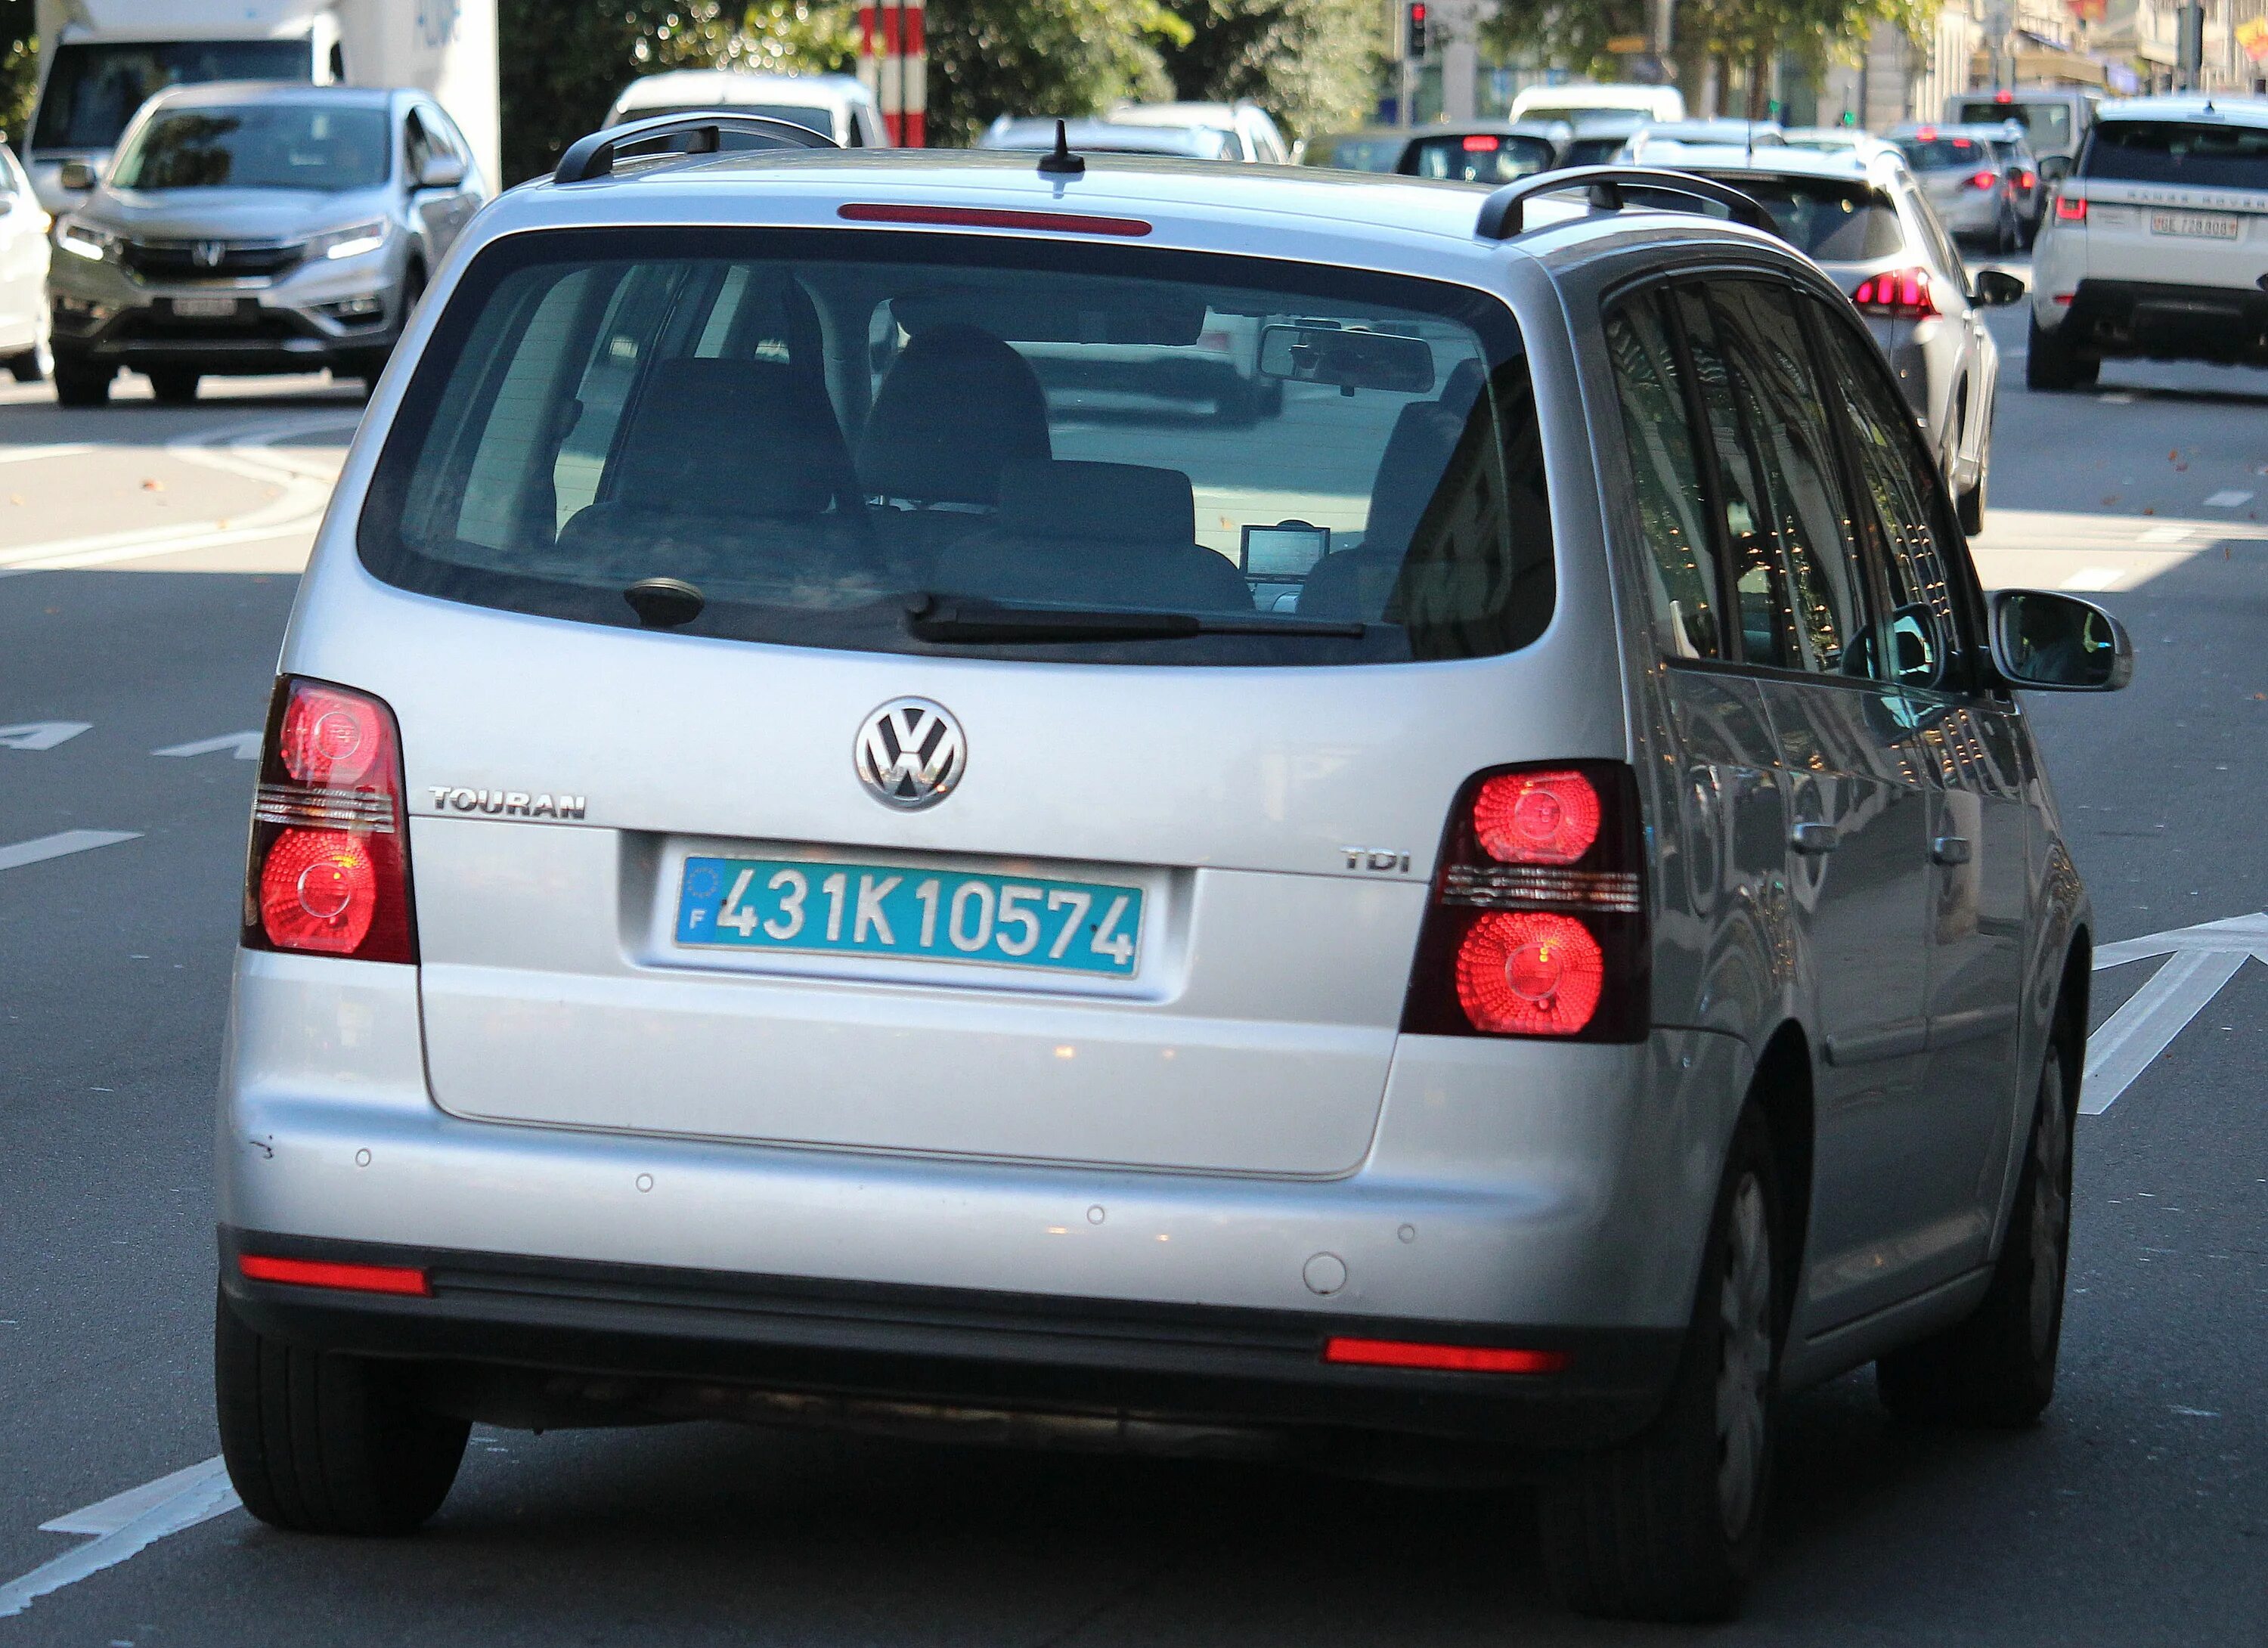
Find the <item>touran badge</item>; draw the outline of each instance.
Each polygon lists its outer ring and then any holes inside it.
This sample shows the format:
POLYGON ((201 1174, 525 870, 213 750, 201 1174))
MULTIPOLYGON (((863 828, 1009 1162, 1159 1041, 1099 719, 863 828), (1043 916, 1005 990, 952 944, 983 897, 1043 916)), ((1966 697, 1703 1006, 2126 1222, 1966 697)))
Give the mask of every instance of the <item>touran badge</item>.
POLYGON ((859 727, 853 758, 860 778, 877 799, 892 807, 910 811, 930 806, 944 799, 961 780, 966 767, 966 741, 959 723, 940 704, 920 697, 905 697, 891 701, 872 712, 859 727))

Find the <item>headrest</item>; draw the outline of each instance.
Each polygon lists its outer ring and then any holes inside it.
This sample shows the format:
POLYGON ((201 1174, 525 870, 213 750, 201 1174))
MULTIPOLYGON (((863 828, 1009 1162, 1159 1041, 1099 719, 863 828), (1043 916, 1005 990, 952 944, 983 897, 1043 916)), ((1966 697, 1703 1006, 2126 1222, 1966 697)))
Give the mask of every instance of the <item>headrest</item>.
POLYGON ((1463 428, 1464 417, 1430 400, 1411 402, 1402 409, 1378 464, 1363 541, 1365 548, 1399 554, 1406 549, 1440 482, 1463 428))
POLYGON ((766 361, 683 358, 658 363, 637 402, 627 434, 615 460, 614 500, 630 507, 669 512, 781 517, 817 514, 828 508, 846 460, 840 431, 825 401, 789 364, 766 361))
POLYGON ((998 504, 1000 468, 1012 460, 1046 460, 1052 453, 1045 393, 1030 364, 1005 342, 971 325, 951 323, 928 327, 914 338, 891 368, 878 391, 858 454, 860 484, 868 496, 933 503, 998 504))
POLYGON ((999 532, 1018 538, 1148 546, 1188 546, 1196 542, 1193 487, 1185 473, 1167 468, 1091 461, 1019 461, 1005 466, 1001 474, 999 532))

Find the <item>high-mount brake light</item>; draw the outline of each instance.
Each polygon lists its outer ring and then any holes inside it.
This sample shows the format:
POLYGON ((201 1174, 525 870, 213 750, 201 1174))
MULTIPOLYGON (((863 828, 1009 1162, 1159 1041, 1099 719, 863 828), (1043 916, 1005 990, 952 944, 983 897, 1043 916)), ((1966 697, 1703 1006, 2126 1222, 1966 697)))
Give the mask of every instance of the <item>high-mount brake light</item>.
POLYGON ((2075 197, 2059 194, 2054 202, 2057 219, 2063 222, 2083 222, 2087 220, 2088 203, 2085 197, 2075 197))
POLYGON ((1496 136, 1484 134, 1467 135, 1462 141, 1462 151, 1469 152, 1493 152, 1500 147, 1499 140, 1496 136))
POLYGON ((381 700, 342 688, 286 676, 279 680, 271 708, 254 811, 241 938, 247 947, 402 963, 416 962, 401 751, 394 717, 381 700))
POLYGON ((1138 239, 1152 234, 1153 225, 1145 220, 1077 213, 905 204, 852 202, 839 206, 836 215, 846 221, 953 227, 1017 229, 1073 234, 1094 234, 1138 239))
POLYGON ((1469 779, 1452 808, 1406 999, 1401 1028, 1407 1033, 1631 1041, 1643 1039, 1650 1026, 1649 932, 1643 872, 1643 835, 1635 774, 1623 762, 1587 761, 1489 769, 1469 779))
POLYGON ((1564 1372, 1571 1358, 1566 1351, 1462 1345, 1333 1336, 1326 1340, 1322 1359, 1328 1364, 1453 1372, 1524 1374, 1546 1374, 1564 1372))
POLYGON ((240 1254, 237 1263, 240 1274, 251 1280, 345 1291, 429 1298, 432 1291, 425 1272, 417 1269, 240 1254))
POLYGON ((1929 272, 1918 268, 1898 271, 1888 271, 1866 278, 1852 293, 1852 303, 1863 313, 1896 319, 1918 320, 1937 316, 1940 313, 1935 302, 1929 272))

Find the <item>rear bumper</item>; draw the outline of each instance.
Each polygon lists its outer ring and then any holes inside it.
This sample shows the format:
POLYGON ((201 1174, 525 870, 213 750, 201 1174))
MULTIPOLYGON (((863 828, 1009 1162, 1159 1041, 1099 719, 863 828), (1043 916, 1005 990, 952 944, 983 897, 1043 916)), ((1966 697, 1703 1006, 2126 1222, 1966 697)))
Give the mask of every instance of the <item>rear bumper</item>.
POLYGON ((2073 348, 2103 356, 2202 360, 2228 364, 2268 365, 2268 292, 2229 287, 2088 279, 2080 281, 2058 331, 2073 348))
POLYGON ((1554 1329, 839 1283, 312 1240, 222 1228, 221 1285, 236 1313, 262 1333, 304 1347, 430 1363, 444 1402, 490 1423, 542 1426, 702 1416, 856 1420, 880 1403, 946 1419, 1037 1415, 1128 1423, 1153 1433, 1330 1431, 1483 1441, 1525 1451, 1600 1445, 1632 1434, 1658 1413, 1683 1339, 1676 1329, 1554 1329), (1564 1353, 1564 1369, 1536 1374, 1465 1373, 1342 1365, 1322 1360, 1331 1335, 1518 1348, 1564 1353), (418 1269, 429 1276, 431 1297, 405 1298, 249 1281, 237 1269, 239 1253, 418 1269))

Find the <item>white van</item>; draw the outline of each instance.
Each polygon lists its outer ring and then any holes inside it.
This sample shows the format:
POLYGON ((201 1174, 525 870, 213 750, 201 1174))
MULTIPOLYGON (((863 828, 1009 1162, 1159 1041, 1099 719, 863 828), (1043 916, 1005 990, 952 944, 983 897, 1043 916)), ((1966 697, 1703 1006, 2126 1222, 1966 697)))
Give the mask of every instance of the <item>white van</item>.
POLYGON ((2101 99, 2094 92, 2069 87, 2036 87, 1981 91, 1953 96, 1947 100, 1942 119, 1948 123, 1999 123, 2012 120, 2023 128, 2032 155, 2042 162, 2059 157, 2068 166, 2076 157, 2096 114, 2101 99))
POLYGON ((1606 111, 1628 111, 1640 114, 1652 122, 1681 122, 1688 117, 1685 101, 1677 88, 1629 83, 1579 83, 1530 87, 1515 95, 1508 114, 1509 121, 1565 120, 1572 122, 1580 114, 1606 111))

